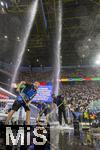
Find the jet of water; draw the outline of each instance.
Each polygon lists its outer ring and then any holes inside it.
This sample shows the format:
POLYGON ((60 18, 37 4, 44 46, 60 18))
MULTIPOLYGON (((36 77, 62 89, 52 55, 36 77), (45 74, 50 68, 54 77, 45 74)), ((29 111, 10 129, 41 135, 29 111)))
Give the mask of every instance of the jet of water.
POLYGON ((59 89, 59 81, 60 77, 61 63, 61 47, 62 33, 62 4, 61 0, 59 0, 58 11, 58 16, 56 24, 56 39, 54 47, 55 49, 54 48, 55 52, 55 59, 54 74, 54 92, 52 92, 56 95, 58 95, 59 89))
POLYGON ((26 25, 25 30, 23 35, 22 40, 19 45, 18 48, 19 51, 20 49, 20 53, 18 54, 18 58, 16 62, 14 74, 12 79, 11 84, 11 86, 13 82, 14 83, 16 79, 18 71, 19 68, 24 54, 27 43, 30 33, 31 29, 33 25, 33 24, 36 14, 38 6, 38 1, 40 0, 37 0, 33 1, 32 5, 30 7, 28 12, 26 25))

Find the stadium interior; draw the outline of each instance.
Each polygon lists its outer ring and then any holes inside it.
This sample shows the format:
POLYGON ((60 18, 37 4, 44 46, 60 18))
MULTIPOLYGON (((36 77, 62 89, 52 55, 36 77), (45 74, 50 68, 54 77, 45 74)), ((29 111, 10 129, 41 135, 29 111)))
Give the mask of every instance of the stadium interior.
MULTIPOLYGON (((17 88, 22 80, 28 83, 32 83, 39 82, 39 86, 37 90, 37 93, 32 100, 30 106, 30 125, 37 124, 37 120, 44 125, 47 123, 50 125, 50 137, 49 148, 45 148, 45 150, 92 150, 100 150, 100 32, 100 0, 0 0, 0 124, 3 124, 12 108, 13 103, 17 98, 18 91, 16 92, 17 88), (64 102, 59 103, 59 95, 64 97, 64 102), (56 103, 53 95, 54 93, 56 96, 56 103)), ((13 116, 8 125, 25 125, 25 118, 27 116, 23 107, 21 107, 13 116)), ((26 149, 31 150, 36 150, 31 145, 26 149)), ((0 135, 0 148, 2 144, 2 138, 0 135)), ((2 148, 5 149, 5 144, 2 148)))

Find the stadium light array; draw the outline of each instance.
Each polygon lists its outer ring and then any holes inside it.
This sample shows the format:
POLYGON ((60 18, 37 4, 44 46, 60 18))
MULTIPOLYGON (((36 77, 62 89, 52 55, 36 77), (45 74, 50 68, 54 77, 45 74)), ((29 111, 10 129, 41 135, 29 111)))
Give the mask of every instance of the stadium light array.
POLYGON ((7 39, 9 37, 6 35, 4 35, 4 38, 7 39))
POLYGON ((1 6, 5 7, 4 6, 4 2, 2 1, 0 2, 1 6))

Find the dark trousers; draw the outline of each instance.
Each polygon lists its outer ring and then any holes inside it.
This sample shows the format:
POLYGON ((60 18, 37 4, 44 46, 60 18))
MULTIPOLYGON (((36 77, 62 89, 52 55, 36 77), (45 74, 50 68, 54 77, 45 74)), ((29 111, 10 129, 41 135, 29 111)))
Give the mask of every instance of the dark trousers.
POLYGON ((64 120, 67 125, 66 113, 65 108, 61 109, 63 108, 59 108, 58 112, 59 118, 58 116, 59 122, 59 124, 62 125, 62 115, 63 113, 64 120))

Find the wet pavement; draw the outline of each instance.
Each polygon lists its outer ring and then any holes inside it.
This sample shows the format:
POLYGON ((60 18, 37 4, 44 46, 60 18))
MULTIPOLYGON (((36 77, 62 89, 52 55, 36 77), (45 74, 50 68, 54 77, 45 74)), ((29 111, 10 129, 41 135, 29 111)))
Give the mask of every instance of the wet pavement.
POLYGON ((100 150, 100 136, 99 132, 98 135, 97 140, 95 137, 93 132, 92 131, 88 131, 87 128, 85 131, 85 129, 81 131, 79 135, 74 135, 74 130, 69 127, 70 126, 62 127, 56 126, 52 126, 50 131, 51 131, 50 133, 51 137, 50 142, 51 140, 51 150, 100 150))

